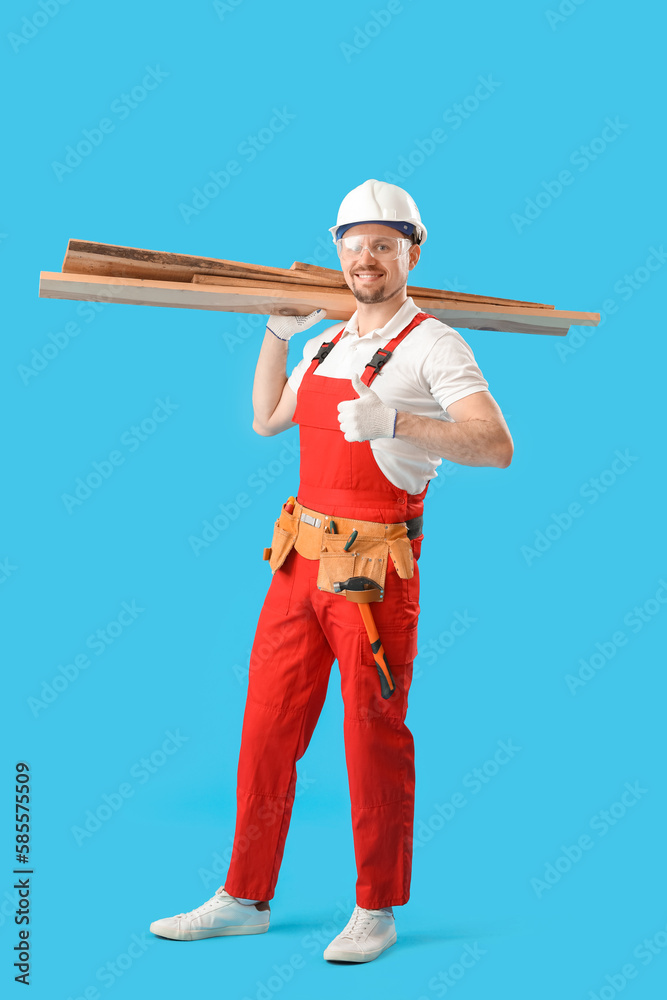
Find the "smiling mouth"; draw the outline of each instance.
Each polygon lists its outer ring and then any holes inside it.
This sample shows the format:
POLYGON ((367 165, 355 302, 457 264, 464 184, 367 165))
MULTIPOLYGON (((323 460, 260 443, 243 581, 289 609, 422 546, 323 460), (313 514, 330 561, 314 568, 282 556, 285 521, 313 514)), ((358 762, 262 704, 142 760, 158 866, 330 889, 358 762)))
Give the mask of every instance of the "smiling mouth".
POLYGON ((363 281, 367 281, 376 280, 384 276, 381 272, 354 272, 352 276, 363 281))

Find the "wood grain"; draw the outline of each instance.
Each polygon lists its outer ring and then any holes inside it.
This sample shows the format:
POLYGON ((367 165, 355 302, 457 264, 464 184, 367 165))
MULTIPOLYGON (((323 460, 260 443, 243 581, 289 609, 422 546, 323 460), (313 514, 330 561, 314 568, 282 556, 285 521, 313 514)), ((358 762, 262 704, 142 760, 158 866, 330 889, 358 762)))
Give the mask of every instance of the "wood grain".
MULTIPOLYGON (((348 290, 342 272, 296 261, 288 269, 271 267, 234 261, 90 242, 71 239, 62 266, 63 272, 188 282, 195 273, 242 279, 250 281, 267 279, 292 285, 296 283, 319 287, 330 287, 348 290)), ((553 310, 553 305, 414 286, 408 286, 407 294, 411 296, 420 295, 451 301, 468 301, 472 303, 531 306, 553 310)))
MULTIPOLYGON (((319 307, 327 310, 327 320, 348 320, 356 308, 356 301, 351 292, 342 289, 295 285, 288 287, 277 281, 275 287, 251 289, 248 283, 218 284, 200 280, 183 282, 58 272, 40 272, 40 297, 249 313, 305 315, 319 307)), ((598 313, 566 312, 531 306, 479 305, 464 299, 443 301, 439 298, 419 295, 414 298, 416 305, 454 328, 542 334, 564 336, 571 325, 596 326, 601 318, 598 313)))
MULTIPOLYGON (((441 298, 449 300, 477 302, 490 304, 532 306, 548 309, 554 309, 553 305, 522 300, 518 300, 444 290, 412 285, 407 285, 407 294, 412 297, 416 295, 426 295, 433 298, 441 298)), ((314 280, 319 275, 333 282, 337 275, 339 279, 338 284, 342 287, 348 288, 341 272, 326 268, 295 261, 290 267, 300 273, 309 274, 314 280)))
MULTIPOLYGON (((276 268, 227 260, 209 258, 107 244, 95 243, 70 239, 62 267, 63 272, 178 281, 189 281, 195 272, 241 277, 250 279, 263 276, 293 284, 296 276, 290 269, 276 268)), ((304 284, 327 284, 331 283, 305 274, 301 279, 304 284)))
POLYGON ((351 293, 347 287, 337 288, 330 286, 305 285, 298 283, 290 284, 285 282, 272 280, 242 279, 226 276, 195 273, 192 278, 192 284, 200 284, 226 286, 233 286, 237 288, 244 288, 251 293, 253 289, 268 290, 278 290, 283 291, 287 294, 292 293, 297 295, 306 294, 310 297, 319 293, 326 294, 344 295, 346 298, 351 297, 351 293))

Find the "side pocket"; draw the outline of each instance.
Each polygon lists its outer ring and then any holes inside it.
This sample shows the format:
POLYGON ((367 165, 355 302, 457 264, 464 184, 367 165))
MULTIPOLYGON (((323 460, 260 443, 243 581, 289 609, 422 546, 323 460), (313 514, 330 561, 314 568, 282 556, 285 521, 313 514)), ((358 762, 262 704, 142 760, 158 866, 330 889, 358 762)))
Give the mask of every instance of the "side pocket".
POLYGON ((392 559, 398 576, 403 579, 409 579, 414 575, 413 554, 412 544, 406 535, 389 541, 389 547, 392 559))
POLYGON ((345 551, 346 537, 325 535, 323 541, 324 547, 320 554, 317 582, 318 588, 334 594, 334 583, 342 582, 353 576, 363 576, 375 581, 384 591, 388 557, 388 547, 384 537, 376 537, 360 535, 354 540, 349 551, 345 551))
MULTIPOLYGON (((275 523, 272 541, 270 549, 265 551, 265 560, 267 557, 272 573, 281 567, 295 543, 298 531, 298 520, 294 514, 287 511, 283 505, 279 516, 275 523)), ((290 501, 294 501, 294 497, 290 497, 290 501)))
POLYGON ((356 556, 350 552, 321 552, 318 569, 317 584, 318 588, 330 593, 335 593, 334 584, 338 582, 342 582, 355 575, 355 564, 356 556))
POLYGON ((282 566, 287 556, 293 547, 297 535, 285 530, 276 522, 270 552, 269 565, 273 573, 282 566))
POLYGON ((408 694, 413 674, 413 662, 417 654, 417 626, 406 629, 382 629, 378 626, 379 635, 396 685, 396 690, 389 699, 382 699, 379 675, 367 635, 362 634, 360 640, 360 660, 357 681, 358 718, 368 722, 383 719, 397 725, 403 723, 407 712, 408 694))

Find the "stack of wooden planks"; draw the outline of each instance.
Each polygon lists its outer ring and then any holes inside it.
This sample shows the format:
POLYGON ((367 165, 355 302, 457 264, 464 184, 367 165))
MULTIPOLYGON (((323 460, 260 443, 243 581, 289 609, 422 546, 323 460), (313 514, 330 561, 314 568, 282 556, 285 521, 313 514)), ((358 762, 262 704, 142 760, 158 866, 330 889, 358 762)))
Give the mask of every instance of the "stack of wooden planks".
MULTIPOLYGON (((40 272, 40 297, 215 310, 240 313, 304 315, 319 307, 326 309, 328 320, 347 320, 356 309, 356 302, 340 271, 297 262, 287 269, 233 261, 75 240, 69 240, 61 272, 40 272)), ((408 286, 407 291, 417 306, 455 328, 557 335, 564 336, 572 325, 597 326, 601 317, 596 313, 556 311, 553 305, 414 286, 408 286)))

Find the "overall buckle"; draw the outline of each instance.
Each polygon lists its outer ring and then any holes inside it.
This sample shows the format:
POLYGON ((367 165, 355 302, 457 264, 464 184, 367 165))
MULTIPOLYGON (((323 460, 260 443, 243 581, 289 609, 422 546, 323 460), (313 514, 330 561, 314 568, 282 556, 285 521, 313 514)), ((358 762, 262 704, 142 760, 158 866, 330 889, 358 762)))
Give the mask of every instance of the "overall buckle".
POLYGON ((329 342, 326 342, 321 345, 320 346, 316 354, 311 360, 316 361, 318 365, 324 360, 332 349, 334 345, 333 341, 329 342))
POLYGON ((389 351, 384 348, 379 348, 369 362, 367 363, 366 368, 372 368, 374 371, 376 375, 392 355, 393 351, 389 351))

